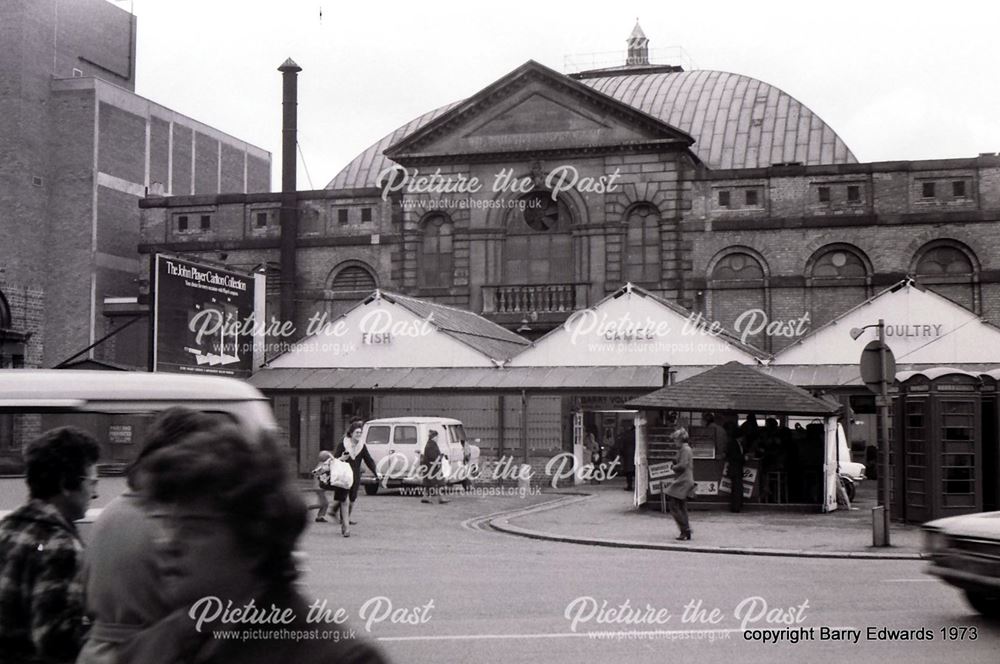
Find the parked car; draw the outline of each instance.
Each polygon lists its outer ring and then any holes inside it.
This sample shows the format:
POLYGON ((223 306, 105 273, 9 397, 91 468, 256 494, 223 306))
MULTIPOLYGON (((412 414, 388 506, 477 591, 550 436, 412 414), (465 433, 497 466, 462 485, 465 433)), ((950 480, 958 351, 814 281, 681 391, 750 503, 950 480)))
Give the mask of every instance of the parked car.
POLYGON ((948 517, 929 522, 923 526, 924 538, 924 551, 930 562, 927 572, 962 590, 971 606, 986 617, 1000 618, 1000 511, 948 517))
POLYGON ((362 436, 383 478, 382 485, 366 467, 362 468, 361 481, 368 495, 375 495, 381 486, 394 487, 421 482, 418 472, 420 456, 431 430, 437 431, 439 448, 448 458, 451 468, 447 483, 460 483, 468 489, 478 472, 480 452, 479 447, 468 440, 462 422, 456 419, 435 417, 398 417, 371 420, 365 423, 362 436))

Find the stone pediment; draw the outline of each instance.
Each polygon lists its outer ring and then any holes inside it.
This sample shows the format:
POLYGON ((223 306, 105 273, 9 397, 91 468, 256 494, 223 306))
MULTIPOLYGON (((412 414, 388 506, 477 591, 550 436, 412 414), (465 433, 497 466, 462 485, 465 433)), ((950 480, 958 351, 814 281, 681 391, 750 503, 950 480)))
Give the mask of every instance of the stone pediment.
POLYGON ((690 136, 663 122, 537 63, 529 62, 466 100, 386 150, 385 155, 396 161, 442 156, 467 156, 559 150, 580 150, 649 144, 677 145, 684 149, 694 141, 690 136))

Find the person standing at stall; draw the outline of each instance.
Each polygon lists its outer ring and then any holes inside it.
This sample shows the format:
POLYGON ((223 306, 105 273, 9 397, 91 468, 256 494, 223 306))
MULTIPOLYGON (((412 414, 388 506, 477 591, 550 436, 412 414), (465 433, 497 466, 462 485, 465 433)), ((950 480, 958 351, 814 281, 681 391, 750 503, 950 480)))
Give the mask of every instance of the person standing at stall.
POLYGON ((636 431, 634 425, 630 423, 619 436, 615 446, 616 454, 626 481, 625 491, 633 491, 635 472, 635 439, 636 431))
POLYGON ((363 425, 359 422, 354 422, 349 428, 347 433, 335 451, 334 456, 350 464, 354 474, 353 483, 349 489, 335 488, 334 493, 335 502, 334 513, 338 514, 341 525, 342 534, 345 538, 350 536, 349 525, 356 525, 356 521, 351 520, 353 506, 357 499, 360 483, 361 466, 363 462, 376 477, 377 482, 379 478, 376 464, 361 437, 363 425), (347 501, 346 514, 343 506, 347 501))
POLYGON ((743 442, 744 438, 735 423, 728 422, 725 427, 727 435, 726 457, 727 467, 727 476, 730 480, 730 511, 736 513, 742 511, 743 495, 743 480, 745 451, 743 442))
POLYGON ((671 434, 671 438, 680 442, 680 447, 672 468, 675 478, 674 482, 666 489, 670 511, 679 529, 680 533, 676 540, 691 540, 692 534, 687 509, 687 502, 696 487, 693 477, 693 452, 688 442, 689 435, 685 428, 681 427, 671 434))

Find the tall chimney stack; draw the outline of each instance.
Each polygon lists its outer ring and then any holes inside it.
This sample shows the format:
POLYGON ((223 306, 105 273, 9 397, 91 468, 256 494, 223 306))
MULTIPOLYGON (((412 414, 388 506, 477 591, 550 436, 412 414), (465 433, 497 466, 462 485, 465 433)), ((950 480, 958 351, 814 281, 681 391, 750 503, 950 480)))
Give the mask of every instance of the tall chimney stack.
POLYGON ((280 283, 280 317, 282 321, 290 321, 296 325, 295 295, 297 284, 296 250, 298 217, 297 192, 297 163, 296 159, 297 137, 297 74, 302 70, 290 57, 277 69, 282 73, 283 93, 282 148, 282 175, 281 204, 279 222, 281 230, 280 255, 281 272, 280 283))

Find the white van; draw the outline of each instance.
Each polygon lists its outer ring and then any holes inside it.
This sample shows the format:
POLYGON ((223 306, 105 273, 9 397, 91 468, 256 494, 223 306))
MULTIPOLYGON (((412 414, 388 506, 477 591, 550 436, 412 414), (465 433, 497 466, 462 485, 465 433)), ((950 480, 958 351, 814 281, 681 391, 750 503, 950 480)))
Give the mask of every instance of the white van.
MULTIPOLYGON (((431 430, 437 431, 440 451, 448 457, 451 469, 447 482, 452 483, 461 483, 466 487, 470 486, 479 466, 480 449, 467 438, 462 422, 456 419, 435 417, 398 417, 377 419, 366 422, 361 435, 383 479, 383 486, 397 486, 421 483, 417 472, 420 457, 431 430)), ((380 485, 367 467, 363 466, 361 480, 368 495, 376 494, 380 485)))

